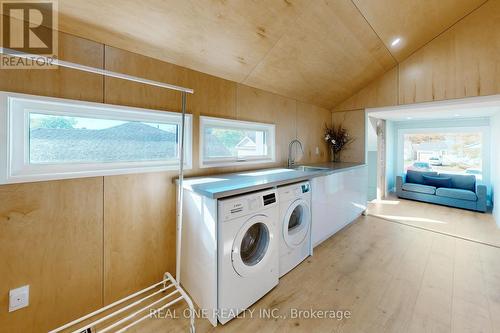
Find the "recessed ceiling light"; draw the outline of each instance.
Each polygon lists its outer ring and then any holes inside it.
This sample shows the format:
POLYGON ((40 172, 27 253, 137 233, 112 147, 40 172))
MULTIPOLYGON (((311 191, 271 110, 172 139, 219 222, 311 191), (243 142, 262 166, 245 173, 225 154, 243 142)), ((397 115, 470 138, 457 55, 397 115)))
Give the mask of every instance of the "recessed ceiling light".
POLYGON ((461 115, 459 114, 454 114, 454 117, 459 117, 461 115))
POLYGON ((401 37, 400 39, 399 37, 395 39, 391 42, 391 46, 394 47, 398 45, 401 41, 401 37))
POLYGON ((407 121, 408 120, 414 119, 411 117, 406 117, 407 121))

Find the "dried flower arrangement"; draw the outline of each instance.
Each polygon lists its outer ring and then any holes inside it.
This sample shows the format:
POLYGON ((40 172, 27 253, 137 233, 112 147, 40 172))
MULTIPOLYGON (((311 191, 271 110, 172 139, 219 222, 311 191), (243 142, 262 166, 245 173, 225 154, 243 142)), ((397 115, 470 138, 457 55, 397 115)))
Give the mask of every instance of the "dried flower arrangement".
POLYGON ((349 134, 343 125, 343 123, 338 124, 334 124, 330 127, 325 124, 325 132, 324 139, 327 143, 330 148, 332 155, 332 162, 340 162, 340 152, 347 146, 355 140, 349 136, 349 134))

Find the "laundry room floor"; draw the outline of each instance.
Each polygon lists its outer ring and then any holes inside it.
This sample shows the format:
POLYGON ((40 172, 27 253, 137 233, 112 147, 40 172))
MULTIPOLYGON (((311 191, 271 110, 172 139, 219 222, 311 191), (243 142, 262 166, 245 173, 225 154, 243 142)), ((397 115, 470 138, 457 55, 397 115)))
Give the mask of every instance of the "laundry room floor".
MULTIPOLYGON (((214 328, 205 320, 200 319, 196 321, 197 332, 367 332, 496 332, 500 332, 500 248, 490 246, 369 216, 363 216, 315 249, 314 256, 308 259, 280 280, 280 284, 245 313, 245 317, 232 320, 228 324, 214 328), (332 316, 334 310, 351 317, 340 320, 333 318, 306 318, 312 314, 311 309, 324 311, 323 315, 332 316), (259 318, 259 312, 273 310, 280 318, 273 319, 259 318), (289 318, 299 310, 303 310, 301 318, 289 318)), ((133 332, 187 332, 188 319, 150 319, 133 332)))

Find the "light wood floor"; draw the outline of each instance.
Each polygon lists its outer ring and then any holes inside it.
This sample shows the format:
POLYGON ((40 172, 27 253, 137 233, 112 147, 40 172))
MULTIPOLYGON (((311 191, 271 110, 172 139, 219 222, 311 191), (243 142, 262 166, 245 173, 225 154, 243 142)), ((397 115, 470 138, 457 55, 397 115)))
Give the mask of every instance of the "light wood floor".
POLYGON ((390 196, 384 200, 376 201, 369 204, 367 210, 368 214, 406 224, 444 233, 493 245, 500 247, 500 228, 497 226, 492 213, 481 213, 455 208, 402 199, 400 199, 395 196, 390 196))
MULTIPOLYGON (((288 315, 291 308, 335 310, 350 310, 352 318, 339 321, 332 319, 295 319, 273 320, 241 318, 214 329, 204 320, 197 320, 197 332, 366 332, 500 332, 500 249, 372 217, 360 217, 357 221, 316 248, 314 255, 283 278, 279 285, 251 308, 255 310, 277 308, 281 314, 288 315)), ((186 330, 187 320, 151 319, 135 331, 140 332, 182 332, 186 330)))

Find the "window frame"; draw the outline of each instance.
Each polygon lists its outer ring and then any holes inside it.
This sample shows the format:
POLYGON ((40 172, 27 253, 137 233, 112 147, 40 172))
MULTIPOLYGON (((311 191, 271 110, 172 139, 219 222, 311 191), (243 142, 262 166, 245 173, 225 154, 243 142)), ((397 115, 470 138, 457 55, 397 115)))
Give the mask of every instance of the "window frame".
POLYGON ((200 168, 206 168, 230 166, 241 165, 276 163, 276 125, 274 124, 256 122, 235 120, 224 118, 200 116, 199 137, 199 162, 200 168), (204 130, 207 125, 215 125, 218 127, 224 127, 230 129, 261 130, 267 131, 269 134, 269 141, 267 142, 268 156, 264 158, 261 156, 253 158, 249 157, 244 159, 240 159, 235 157, 221 158, 215 158, 207 159, 204 155, 204 130))
MULTIPOLYGON (((163 160, 151 161, 68 163, 46 163, 34 164, 30 163, 29 149, 30 113, 75 117, 128 121, 170 123, 181 125, 181 114, 176 112, 152 110, 115 105, 14 93, 0 91, 0 184, 17 183, 75 178, 118 175, 124 174, 157 172, 175 170, 179 169, 179 159, 172 161, 163 160)), ((192 165, 192 115, 187 114, 185 132, 185 169, 190 169, 192 165)))
POLYGON ((398 128, 396 133, 397 137, 396 152, 396 166, 397 174, 405 174, 404 163, 404 141, 405 135, 410 134, 442 133, 481 133, 482 137, 481 144, 482 174, 482 179, 477 181, 478 184, 487 184, 489 187, 490 181, 490 129, 489 125, 458 126, 452 126, 439 128, 434 126, 430 127, 408 128, 398 128))

